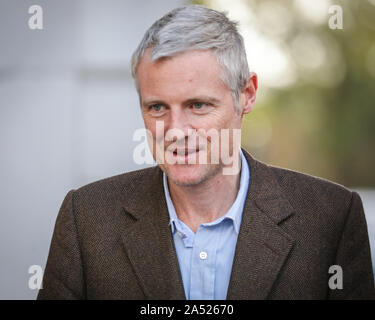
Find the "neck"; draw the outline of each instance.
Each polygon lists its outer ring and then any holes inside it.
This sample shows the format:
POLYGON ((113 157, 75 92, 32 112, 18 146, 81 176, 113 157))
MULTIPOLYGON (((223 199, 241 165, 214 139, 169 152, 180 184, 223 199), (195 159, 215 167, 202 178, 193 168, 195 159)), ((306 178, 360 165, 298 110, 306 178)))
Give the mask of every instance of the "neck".
POLYGON ((184 186, 176 185, 168 179, 168 184, 170 195, 174 205, 178 218, 182 221, 195 233, 200 224, 213 221, 224 215, 230 209, 236 198, 240 185, 240 173, 233 175, 223 175, 220 169, 220 173, 195 186, 184 186))

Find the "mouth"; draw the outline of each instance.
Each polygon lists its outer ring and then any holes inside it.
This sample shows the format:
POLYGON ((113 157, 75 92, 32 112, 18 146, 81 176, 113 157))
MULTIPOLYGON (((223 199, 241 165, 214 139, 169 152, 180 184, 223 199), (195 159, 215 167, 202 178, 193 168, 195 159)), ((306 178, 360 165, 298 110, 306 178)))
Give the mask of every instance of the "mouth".
POLYGON ((197 149, 189 149, 184 148, 180 149, 176 149, 173 151, 173 155, 176 156, 187 156, 191 154, 199 152, 199 151, 198 147, 197 149))
POLYGON ((202 150, 199 148, 176 148, 173 150, 166 150, 166 151, 169 155, 170 156, 166 156, 165 161, 170 164, 188 164, 186 165, 193 164, 198 164, 199 160, 198 159, 199 152, 202 150), (170 163, 168 162, 171 161, 170 163))

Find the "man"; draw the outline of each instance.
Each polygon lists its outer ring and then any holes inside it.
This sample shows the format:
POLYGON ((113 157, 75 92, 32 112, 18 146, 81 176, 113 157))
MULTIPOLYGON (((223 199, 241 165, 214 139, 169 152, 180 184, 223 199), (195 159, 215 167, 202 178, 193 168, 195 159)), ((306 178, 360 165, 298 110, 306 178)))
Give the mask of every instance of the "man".
POLYGON ((233 23, 223 14, 200 6, 189 6, 173 10, 151 26, 132 57, 132 71, 139 94, 142 114, 149 134, 149 145, 158 166, 105 179, 69 192, 64 200, 57 219, 39 299, 342 299, 374 298, 374 284, 366 222, 360 197, 342 186, 303 174, 266 165, 239 148, 238 133, 244 115, 250 112, 254 104, 257 90, 257 76, 249 72, 242 38, 233 23))

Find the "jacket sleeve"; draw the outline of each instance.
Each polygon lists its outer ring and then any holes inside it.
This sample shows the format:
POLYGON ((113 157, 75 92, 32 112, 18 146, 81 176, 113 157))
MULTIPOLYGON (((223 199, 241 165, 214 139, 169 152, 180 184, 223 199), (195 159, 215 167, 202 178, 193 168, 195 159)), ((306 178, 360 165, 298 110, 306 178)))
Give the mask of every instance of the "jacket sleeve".
POLYGON ((79 244, 74 214, 74 207, 73 200, 74 190, 70 190, 63 202, 57 217, 50 247, 46 266, 43 278, 42 287, 39 291, 37 300, 51 299, 57 300, 64 299, 84 299, 84 282, 82 260, 79 244))
POLYGON ((343 284, 342 289, 329 289, 329 299, 375 299, 374 281, 368 233, 365 216, 361 199, 357 192, 353 192, 351 201, 344 225, 336 256, 336 264, 342 268, 343 284))

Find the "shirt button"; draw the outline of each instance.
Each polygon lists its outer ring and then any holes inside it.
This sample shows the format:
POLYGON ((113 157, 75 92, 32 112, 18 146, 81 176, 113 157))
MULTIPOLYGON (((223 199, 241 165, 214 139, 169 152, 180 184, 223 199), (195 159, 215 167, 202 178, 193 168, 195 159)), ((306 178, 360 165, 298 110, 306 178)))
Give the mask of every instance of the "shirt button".
POLYGON ((205 260, 207 257, 207 253, 205 251, 201 251, 203 252, 200 252, 200 259, 205 260))

